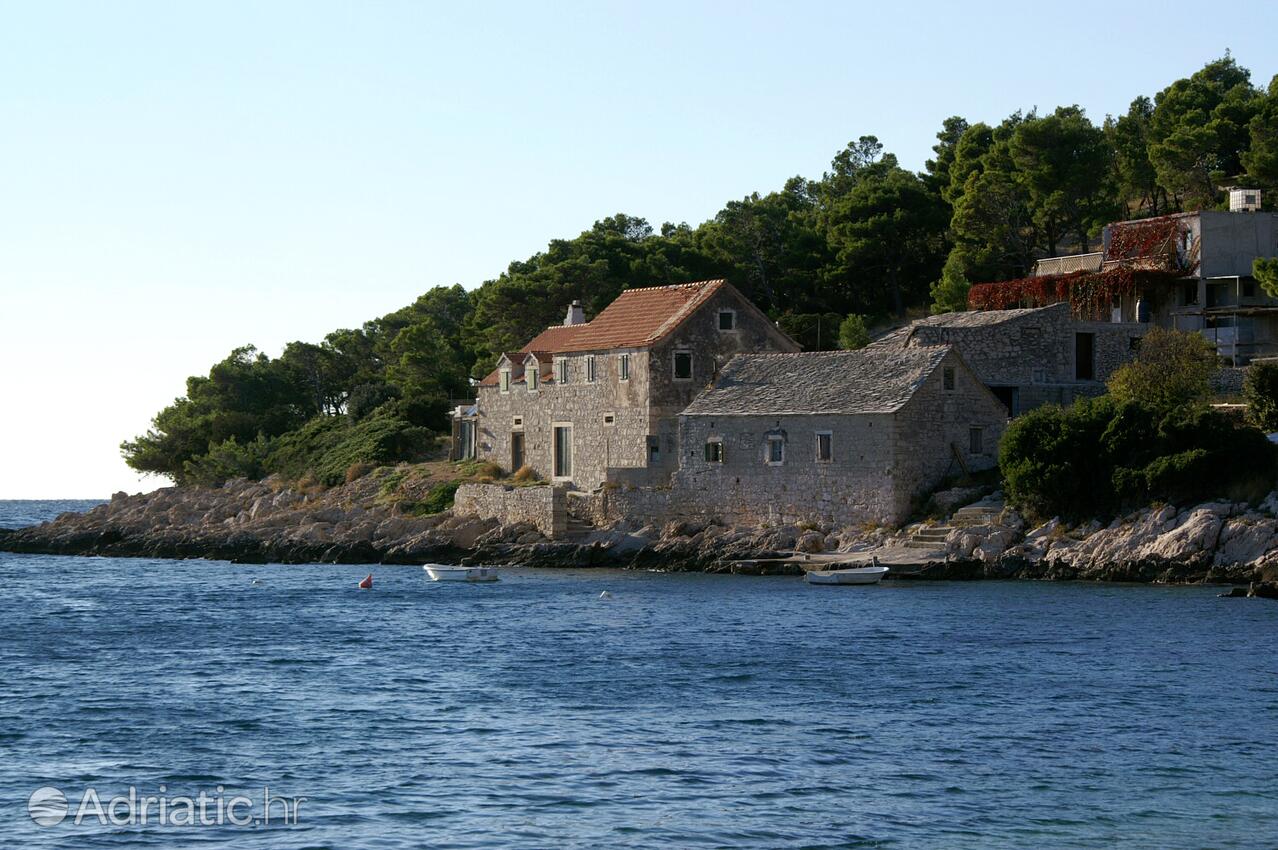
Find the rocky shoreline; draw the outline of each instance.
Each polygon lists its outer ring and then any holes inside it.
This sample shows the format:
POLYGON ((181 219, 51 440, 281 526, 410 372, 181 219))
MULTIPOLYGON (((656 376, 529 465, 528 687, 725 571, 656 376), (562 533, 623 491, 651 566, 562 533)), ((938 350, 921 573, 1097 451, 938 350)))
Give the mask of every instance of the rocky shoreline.
MULTIPOLYGON (((745 528, 677 521, 660 528, 616 526, 563 541, 546 539, 536 528, 444 513, 418 516, 419 503, 433 482, 414 479, 410 469, 381 471, 328 490, 304 491, 276 479, 230 481, 220 488, 171 487, 140 495, 115 494, 111 501, 82 514, 65 514, 44 525, 0 532, 0 550, 28 553, 128 557, 219 559, 243 563, 488 563, 556 567, 605 567, 756 574, 799 574, 801 564, 775 562, 791 552, 844 554, 850 559, 909 554, 904 545, 925 523, 898 531, 883 528, 794 526, 745 528)), ((1103 526, 1098 523, 1072 528, 1057 520, 1030 529, 1013 510, 1001 510, 984 524, 951 530, 932 552, 923 552, 909 571, 893 577, 932 580, 1014 579, 1255 585, 1263 596, 1278 578, 1278 492, 1254 508, 1242 503, 1216 502, 1185 507, 1151 506, 1103 526)))

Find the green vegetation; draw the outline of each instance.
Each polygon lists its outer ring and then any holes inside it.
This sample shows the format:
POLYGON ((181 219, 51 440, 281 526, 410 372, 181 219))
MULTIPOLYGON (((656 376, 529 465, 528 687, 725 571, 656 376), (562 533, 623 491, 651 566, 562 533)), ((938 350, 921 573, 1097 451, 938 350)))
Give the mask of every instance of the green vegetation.
POLYGON ((844 350, 855 350, 863 348, 869 344, 870 336, 864 318, 855 314, 846 317, 839 327, 839 347, 844 350))
POLYGON ((1269 189, 1278 186, 1278 81, 1265 92, 1252 85, 1249 72, 1227 55, 1153 96, 1135 98, 1128 113, 1097 125, 1076 105, 1043 114, 1018 112, 996 124, 946 118, 924 173, 909 172, 873 135, 863 135, 834 155, 829 170, 818 178, 791 177, 779 190, 730 201, 711 219, 698 225, 667 223, 655 228, 642 218, 621 214, 602 219, 574 238, 558 240, 470 292, 457 285, 430 289, 412 305, 354 328, 335 330, 317 344, 293 342, 273 360, 249 346, 236 349, 206 375, 188 378, 185 395, 156 414, 149 432, 121 445, 130 467, 181 481, 214 483, 229 476, 283 473, 336 484, 353 464, 383 464, 416 458, 432 432, 445 428, 449 400, 470 396, 468 380, 490 372, 500 351, 516 349, 549 324, 560 322, 566 303, 579 298, 593 316, 626 288, 725 277, 811 351, 841 346, 841 323, 854 314, 870 325, 924 311, 963 310, 969 283, 1024 276, 1039 256, 1092 248, 1101 225, 1112 218, 1140 217, 1223 203, 1218 186, 1234 180, 1269 189))
POLYGON ((1278 363, 1265 363, 1253 363, 1248 370, 1244 380, 1243 393, 1247 408, 1248 421, 1269 434, 1278 430, 1278 363))
POLYGON ((1049 404, 1013 420, 1000 444, 999 464, 1009 499, 1033 516, 1043 518, 1057 515, 1073 520, 1110 517, 1123 510, 1157 501, 1179 504, 1213 498, 1256 500, 1267 494, 1278 471, 1278 451, 1258 429, 1243 424, 1207 405, 1215 360, 1198 335, 1172 331, 1152 331, 1143 340, 1137 360, 1114 373, 1108 395, 1092 400, 1082 399, 1067 409, 1049 404))

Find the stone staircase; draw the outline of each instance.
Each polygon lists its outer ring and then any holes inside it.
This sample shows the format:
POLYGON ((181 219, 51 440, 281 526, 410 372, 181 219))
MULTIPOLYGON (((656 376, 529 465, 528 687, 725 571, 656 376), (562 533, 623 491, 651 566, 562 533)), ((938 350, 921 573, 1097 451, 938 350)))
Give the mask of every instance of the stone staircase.
POLYGON ((930 526, 920 526, 904 544, 906 548, 936 551, 944 549, 946 537, 953 530, 953 526, 947 524, 930 526))
POLYGON ((574 494, 569 494, 566 503, 566 520, 565 537, 569 539, 582 537, 596 531, 596 527, 589 518, 585 507, 574 494))
POLYGON ((983 501, 962 508, 952 515, 949 521, 952 526, 962 528, 992 524, 1004 510, 1004 504, 1000 502, 989 502, 983 501))

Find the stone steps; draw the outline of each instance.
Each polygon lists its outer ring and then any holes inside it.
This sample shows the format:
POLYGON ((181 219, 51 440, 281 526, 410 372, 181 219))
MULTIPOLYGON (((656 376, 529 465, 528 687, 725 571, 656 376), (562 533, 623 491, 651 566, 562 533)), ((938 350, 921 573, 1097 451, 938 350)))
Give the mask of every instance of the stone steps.
POLYGON ((952 529, 949 525, 925 526, 918 528, 905 543, 905 548, 935 551, 944 549, 946 538, 952 529))
POLYGON ((970 505, 960 509, 950 518, 950 524, 956 527, 966 527, 992 524, 1003 511, 1003 504, 981 504, 977 505, 970 505))

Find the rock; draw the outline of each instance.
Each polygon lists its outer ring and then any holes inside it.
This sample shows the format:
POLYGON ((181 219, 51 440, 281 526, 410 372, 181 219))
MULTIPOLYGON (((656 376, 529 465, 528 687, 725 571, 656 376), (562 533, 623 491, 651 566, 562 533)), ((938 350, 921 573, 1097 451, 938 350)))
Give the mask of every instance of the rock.
POLYGON ((1249 594, 1248 589, 1241 587, 1234 587, 1228 591, 1218 594, 1218 598, 1246 598, 1249 594))
POLYGON ((1253 582, 1250 586, 1247 592, 1248 597, 1271 599, 1278 599, 1278 582, 1253 582))
POLYGON ((806 553, 819 553, 823 551, 825 538, 819 531, 809 531, 803 533, 796 542, 794 551, 806 553))

